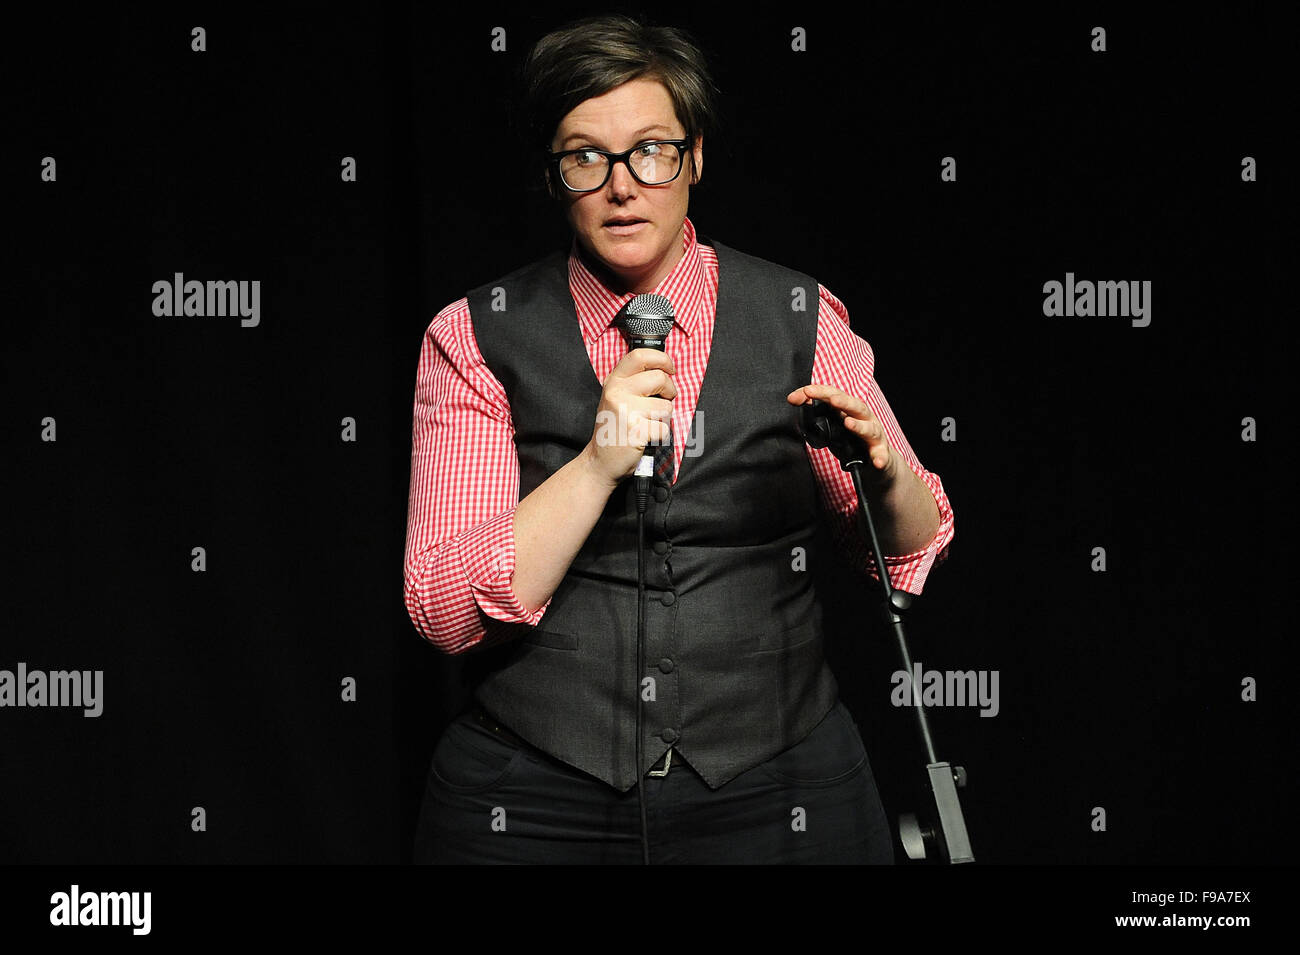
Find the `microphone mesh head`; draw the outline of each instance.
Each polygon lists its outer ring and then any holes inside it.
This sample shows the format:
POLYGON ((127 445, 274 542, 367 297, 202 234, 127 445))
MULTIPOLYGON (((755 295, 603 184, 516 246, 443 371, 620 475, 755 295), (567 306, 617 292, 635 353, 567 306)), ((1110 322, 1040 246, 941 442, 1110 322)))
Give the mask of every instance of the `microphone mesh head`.
POLYGON ((662 295, 645 293, 636 295, 627 305, 627 313, 632 316, 643 316, 674 317, 673 307, 669 299, 662 295))
POLYGON ((670 300, 662 295, 646 293, 637 295, 628 302, 619 319, 620 327, 633 337, 665 338, 671 330, 674 313, 670 300))

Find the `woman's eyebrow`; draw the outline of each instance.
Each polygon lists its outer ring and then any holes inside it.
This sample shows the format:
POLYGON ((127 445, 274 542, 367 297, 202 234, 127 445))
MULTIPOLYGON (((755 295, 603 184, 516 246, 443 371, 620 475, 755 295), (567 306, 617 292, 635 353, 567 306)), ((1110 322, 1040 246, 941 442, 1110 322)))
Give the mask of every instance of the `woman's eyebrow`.
MULTIPOLYGON (((593 143, 598 143, 598 138, 583 132, 574 132, 565 137, 561 144, 562 148, 574 140, 584 140, 593 143)), ((639 137, 646 133, 658 130, 662 130, 666 132, 671 132, 668 127, 661 124, 656 124, 642 128, 632 135, 639 137)))

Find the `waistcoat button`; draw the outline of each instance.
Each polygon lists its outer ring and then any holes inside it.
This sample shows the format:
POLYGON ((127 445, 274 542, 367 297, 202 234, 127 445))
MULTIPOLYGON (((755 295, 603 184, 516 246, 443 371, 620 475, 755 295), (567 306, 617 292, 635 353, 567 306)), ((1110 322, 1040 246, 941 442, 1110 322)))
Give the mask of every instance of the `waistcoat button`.
POLYGON ((653 541, 653 549, 656 554, 662 554, 666 553, 668 549, 668 545, 667 541, 661 541, 653 541))
POLYGON ((668 591, 661 596, 661 601, 664 606, 672 606, 675 602, 675 593, 668 591))
POLYGON ((665 657, 659 661, 658 668, 665 674, 672 672, 674 665, 673 661, 669 658, 665 657))
POLYGON ((672 728, 666 728, 660 732, 660 736, 663 741, 671 744, 677 741, 679 737, 678 732, 672 728))
POLYGON ((661 502, 665 501, 667 499, 669 492, 667 488, 661 485, 654 488, 653 494, 656 501, 661 502))

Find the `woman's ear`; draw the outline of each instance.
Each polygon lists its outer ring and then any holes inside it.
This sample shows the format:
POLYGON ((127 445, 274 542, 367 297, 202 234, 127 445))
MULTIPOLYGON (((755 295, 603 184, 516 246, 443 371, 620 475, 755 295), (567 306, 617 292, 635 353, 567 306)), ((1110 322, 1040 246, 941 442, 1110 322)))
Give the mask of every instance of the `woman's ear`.
POLYGON ((692 185, 697 184, 702 179, 703 163, 703 135, 696 136, 696 140, 691 152, 692 172, 692 176, 690 181, 692 185))
POLYGON ((552 199, 558 199, 558 197, 550 169, 546 169, 544 172, 544 178, 547 191, 552 199))

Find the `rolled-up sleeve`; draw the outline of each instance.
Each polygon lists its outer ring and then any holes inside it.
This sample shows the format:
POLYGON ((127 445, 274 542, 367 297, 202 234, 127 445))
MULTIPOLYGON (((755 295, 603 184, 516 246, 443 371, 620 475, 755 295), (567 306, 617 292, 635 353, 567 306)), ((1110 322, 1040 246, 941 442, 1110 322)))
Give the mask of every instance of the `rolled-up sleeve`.
POLYGON ((404 598, 410 619, 422 636, 440 650, 453 654, 507 640, 541 620, 551 601, 530 612, 518 599, 511 587, 516 560, 513 521, 518 502, 519 470, 506 391, 485 364, 474 338, 467 300, 461 299, 437 314, 424 334, 417 374, 413 414, 411 471, 404 567, 404 598))
MULTIPOLYGON (((819 286, 819 307, 816 354, 814 359, 813 382, 833 385, 865 401, 884 428, 888 442, 929 489, 938 507, 939 525, 933 538, 922 548, 905 555, 884 555, 893 587, 919 596, 930 571, 948 557, 950 544, 955 534, 953 512, 939 476, 921 466, 874 377, 874 355, 869 343, 852 331, 846 307, 827 289, 819 286)), ((879 576, 859 520, 859 505, 852 479, 829 449, 806 447, 836 539, 854 565, 878 580, 879 576)))

